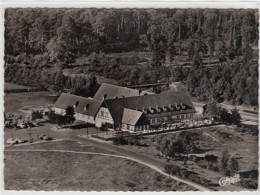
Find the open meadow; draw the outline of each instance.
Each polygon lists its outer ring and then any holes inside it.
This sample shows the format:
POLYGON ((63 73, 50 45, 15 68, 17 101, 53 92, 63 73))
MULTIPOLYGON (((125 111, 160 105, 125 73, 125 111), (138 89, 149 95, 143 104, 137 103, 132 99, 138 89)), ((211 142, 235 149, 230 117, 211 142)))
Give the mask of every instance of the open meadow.
MULTIPOLYGON (((157 148, 158 144, 157 143, 161 136, 169 137, 175 134, 177 137, 182 131, 176 132, 166 133, 162 135, 154 135, 146 136, 140 139, 138 145, 121 145, 126 149, 133 151, 158 159, 163 162, 165 162, 182 167, 194 172, 199 176, 208 180, 207 185, 214 190, 227 190, 218 185, 218 181, 223 175, 212 167, 218 167, 223 152, 226 148, 231 158, 232 157, 237 159, 239 167, 237 173, 239 173, 242 177, 243 182, 246 182, 248 178, 252 177, 253 181, 242 187, 251 188, 255 188, 257 185, 257 180, 258 176, 256 175, 258 168, 258 136, 252 134, 247 132, 238 132, 235 127, 230 127, 223 125, 216 127, 204 127, 192 130, 189 130, 190 135, 196 138, 194 143, 199 149, 197 152, 189 154, 189 156, 196 155, 197 157, 195 161, 190 158, 185 164, 182 158, 178 158, 178 157, 167 160, 167 158, 159 157, 160 152, 157 148), (217 157, 218 161, 208 167, 208 165, 202 158, 207 155, 213 155, 217 157), (237 143, 239 140, 239 146, 237 143)), ((239 184, 235 185, 240 188, 239 184)))
MULTIPOLYGON (((48 143, 16 147, 5 151, 5 168, 4 172, 5 180, 5 189, 10 190, 61 190, 98 191, 102 190, 109 191, 158 191, 195 190, 184 184, 177 182, 133 161, 128 160, 111 156, 104 156, 91 154, 58 152, 50 151, 27 151, 30 150, 59 150, 64 151, 68 150, 73 151, 83 151, 88 152, 94 150, 88 149, 92 146, 82 146, 78 143, 69 141, 61 141, 63 142, 48 143), (16 150, 25 150, 23 151, 14 151, 16 150)), ((103 151, 95 151, 98 152, 105 152, 103 151)))
POLYGON ((51 97, 49 92, 26 92, 24 93, 6 93, 4 96, 4 104, 5 112, 8 113, 21 113, 20 109, 26 106, 35 106, 50 105, 54 104, 57 98, 58 97, 52 96, 51 97))

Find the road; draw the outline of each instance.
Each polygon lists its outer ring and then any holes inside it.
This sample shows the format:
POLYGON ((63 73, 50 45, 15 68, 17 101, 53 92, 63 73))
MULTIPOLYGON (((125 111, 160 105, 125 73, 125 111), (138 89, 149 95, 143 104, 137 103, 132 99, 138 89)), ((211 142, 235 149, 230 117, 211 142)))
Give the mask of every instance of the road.
MULTIPOLYGON (((108 142, 89 137, 88 138, 80 137, 80 136, 76 138, 73 138, 73 140, 83 143, 90 143, 95 147, 103 149, 108 151, 113 152, 119 155, 126 156, 130 159, 147 166, 155 170, 164 175, 168 176, 169 175, 164 172, 164 167, 167 163, 143 154, 138 153, 112 144, 108 142)), ((203 186, 196 183, 173 176, 172 177, 172 178, 178 181, 180 181, 194 187, 199 190, 202 191, 211 191, 211 190, 203 186)), ((247 190, 249 189, 244 189, 237 186, 231 185, 227 186, 223 186, 222 189, 225 191, 238 191, 247 190)))
MULTIPOLYGON (((244 110, 242 106, 235 106, 229 105, 222 103, 221 102, 220 106, 229 110, 231 110, 235 108, 235 107, 238 108, 238 111, 240 115, 242 120, 246 121, 250 121, 257 125, 258 125, 258 114, 256 114, 243 111, 247 109, 245 107, 244 110)), ((198 114, 202 114, 204 103, 197 102, 193 102, 194 105, 198 114)))

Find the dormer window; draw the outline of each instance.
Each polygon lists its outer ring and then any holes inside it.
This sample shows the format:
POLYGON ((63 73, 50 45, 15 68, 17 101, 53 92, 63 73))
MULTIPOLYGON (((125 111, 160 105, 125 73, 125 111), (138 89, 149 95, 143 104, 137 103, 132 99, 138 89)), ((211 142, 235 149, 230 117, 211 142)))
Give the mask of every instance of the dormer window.
POLYGON ((174 109, 174 106, 172 104, 168 104, 170 105, 168 106, 171 111, 175 110, 174 109))
POLYGON ((76 101, 73 107, 76 108, 78 106, 79 102, 80 101, 76 101))
POLYGON ((154 107, 153 109, 150 105, 149 110, 153 115, 154 111, 154 107))
POLYGON ((87 104, 84 108, 84 109, 86 112, 89 108, 89 104, 87 104))
POLYGON ((161 112, 161 108, 158 106, 156 106, 156 110, 157 112, 161 112))
POLYGON ((178 111, 179 109, 180 111, 181 107, 179 104, 175 103, 175 107, 178 111))

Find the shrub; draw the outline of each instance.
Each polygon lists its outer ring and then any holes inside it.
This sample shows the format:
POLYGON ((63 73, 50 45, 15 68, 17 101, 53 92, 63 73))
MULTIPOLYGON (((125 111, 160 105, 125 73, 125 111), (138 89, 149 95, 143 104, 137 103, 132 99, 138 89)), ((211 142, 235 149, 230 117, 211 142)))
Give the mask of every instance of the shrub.
POLYGON ((33 111, 32 114, 32 120, 38 119, 42 119, 43 117, 43 115, 40 111, 36 110, 37 111, 33 111))

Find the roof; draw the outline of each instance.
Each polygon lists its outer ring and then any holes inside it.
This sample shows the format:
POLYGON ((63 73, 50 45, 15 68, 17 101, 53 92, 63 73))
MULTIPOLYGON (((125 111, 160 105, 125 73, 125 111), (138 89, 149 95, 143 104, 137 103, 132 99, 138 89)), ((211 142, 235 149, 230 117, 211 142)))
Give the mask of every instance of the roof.
POLYGON ((124 108, 123 113, 122 119, 122 123, 126 124, 135 125, 136 125, 138 121, 142 115, 143 113, 139 111, 135 110, 128 109, 124 108))
POLYGON ((157 107, 161 107, 161 109, 164 105, 166 107, 165 111, 161 110, 161 112, 154 110, 153 114, 148 111, 146 115, 149 116, 157 114, 160 116, 169 115, 176 115, 190 113, 194 113, 196 112, 192 102, 187 92, 185 91, 179 91, 177 92, 173 90, 172 90, 167 91, 162 93, 144 96, 131 97, 125 98, 105 100, 104 103, 108 108, 115 123, 120 123, 122 119, 124 108, 141 111, 142 113, 143 109, 149 110, 151 108, 155 109, 157 107), (181 105, 179 104, 184 104, 186 108, 184 109, 178 110, 175 108, 172 110, 169 109, 169 105, 175 106, 176 104, 181 105))
POLYGON ((102 83, 102 85, 101 85, 93 98, 97 100, 102 101, 104 96, 105 96, 105 99, 111 99, 127 97, 140 96, 142 96, 146 94, 148 95, 154 93, 144 91, 140 91, 138 90, 125 87, 123 87, 106 83, 102 83))
POLYGON ((62 93, 54 105, 56 107, 61 109, 65 109, 69 106, 74 106, 78 101, 78 104, 74 110, 77 113, 79 113, 91 116, 95 116, 99 109, 102 103, 101 101, 96 100, 92 98, 87 98, 70 94, 62 93), (86 107, 88 104, 88 108, 86 107))

